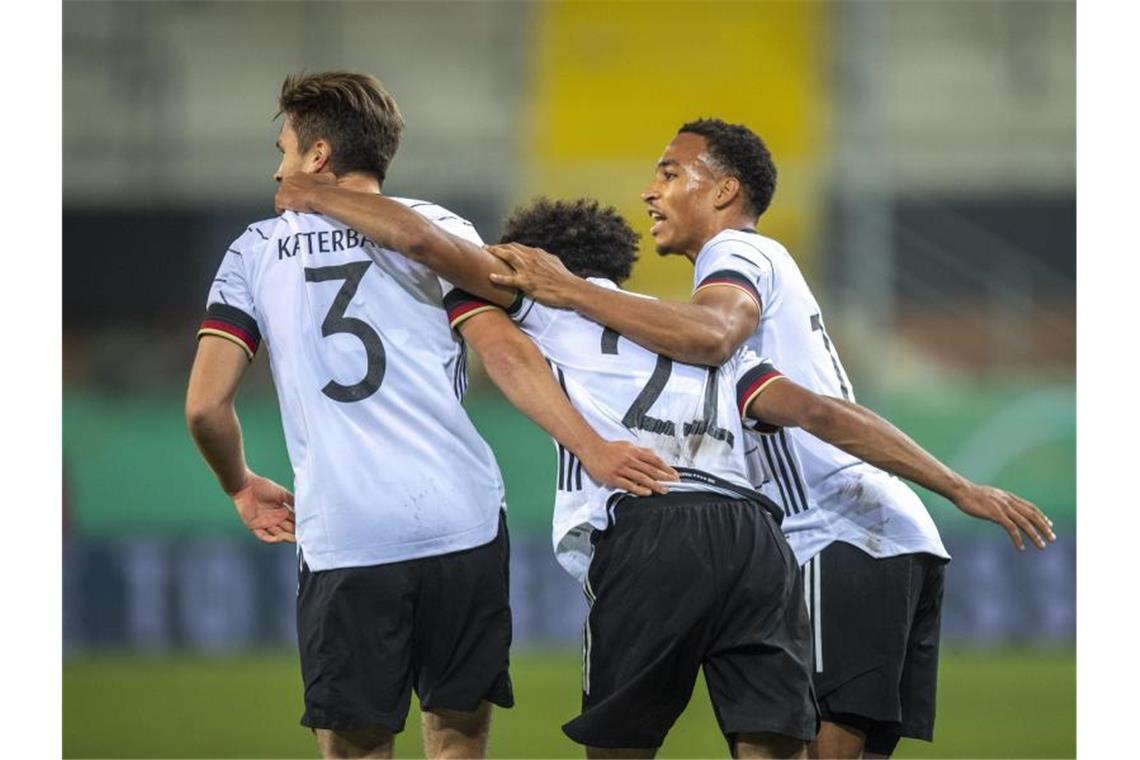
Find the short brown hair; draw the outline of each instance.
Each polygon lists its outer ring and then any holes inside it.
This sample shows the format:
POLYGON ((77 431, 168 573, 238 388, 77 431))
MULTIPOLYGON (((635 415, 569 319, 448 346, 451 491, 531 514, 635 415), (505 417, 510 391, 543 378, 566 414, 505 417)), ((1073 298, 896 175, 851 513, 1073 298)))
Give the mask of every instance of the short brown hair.
POLYGON ((279 99, 279 112, 287 115, 297 136, 301 150, 308 150, 318 138, 326 140, 332 145, 329 167, 336 175, 358 172, 372 174, 382 183, 399 143, 406 123, 394 99, 377 78, 369 75, 345 71, 333 71, 316 74, 293 74, 285 78, 279 99))

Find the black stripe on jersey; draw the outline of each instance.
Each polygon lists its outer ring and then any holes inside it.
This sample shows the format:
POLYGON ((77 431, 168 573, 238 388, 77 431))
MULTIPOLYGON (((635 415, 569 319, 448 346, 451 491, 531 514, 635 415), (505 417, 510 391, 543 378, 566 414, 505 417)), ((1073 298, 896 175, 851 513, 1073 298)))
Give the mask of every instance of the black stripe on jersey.
MULTIPOLYGON (((762 362, 745 373, 737 382, 736 389, 737 407, 743 419, 748 417, 748 410, 742 406, 749 400, 749 396, 756 392, 757 385, 763 387, 766 376, 775 376, 780 374, 769 362, 762 362)), ((754 419, 754 427, 756 431, 765 434, 774 433, 782 428, 754 419)))
MULTIPOLYGON (((581 464, 573 454, 567 450, 559 443, 558 447, 559 453, 559 489, 564 491, 581 490, 581 464), (576 464, 578 469, 577 480, 577 489, 573 485, 574 472, 576 464)), ((569 398, 566 388, 563 370, 554 367, 559 384, 565 395, 569 398)))
MULTIPOLYGON (((711 250, 717 246, 729 242, 739 242, 753 249, 767 261, 774 271, 774 265, 770 257, 757 245, 749 241, 742 241, 728 238, 715 242, 708 250, 711 250)), ((750 264, 756 267, 756 263, 744 256, 733 253, 728 256, 737 258, 750 264)), ((756 234, 759 235, 758 231, 756 234)))
POLYGON ((231 248, 227 248, 227 253, 231 253, 240 257, 242 257, 242 253, 239 251, 231 248))
POLYGON ((247 228, 247 231, 253 231, 257 233, 262 239, 268 241, 269 239, 260 229, 256 227, 251 225, 251 226, 247 228))
POLYGON ((219 303, 215 302, 208 305, 206 313, 207 319, 220 321, 236 327, 247 334, 255 343, 260 341, 260 334, 256 320, 244 311, 226 303, 219 303))
POLYGON ((578 460, 576 468, 576 485, 575 483, 576 490, 581 490, 583 486, 582 483, 582 464, 581 460, 578 460))
POLYGON ((754 297, 762 305, 762 300, 754 283, 746 276, 738 271, 727 269, 721 269, 713 272, 704 278, 694 290, 699 290, 704 287, 719 284, 733 285, 743 289, 754 297))
POLYGON ((787 461, 799 499, 801 508, 805 511, 808 507, 805 492, 801 477, 795 465, 795 461, 790 452, 786 431, 782 430, 778 433, 778 437, 787 461))
POLYGON ((793 485, 792 478, 790 474, 790 464, 784 457, 776 441, 770 440, 768 450, 771 454, 777 465, 777 471, 779 472, 783 487, 787 494, 788 502, 795 514, 804 511, 805 505, 797 499, 797 495, 793 485))
POLYGON ((454 215, 451 215, 438 218, 431 220, 436 223, 451 220, 457 220, 467 226, 473 227, 474 225, 469 221, 458 216, 454 215))
POLYGON ((837 357, 822 322, 820 313, 811 315, 811 327, 813 331, 819 331, 821 335, 826 349, 833 364, 838 381, 839 379, 841 394, 845 400, 851 400, 851 396, 842 371, 841 371, 837 357))
POLYGON ((764 452, 764 457, 773 480, 776 484, 781 495, 781 500, 785 510, 792 513, 798 513, 794 503, 790 500, 787 489, 770 445, 769 438, 762 438, 761 442, 764 452))
POLYGON ((618 332, 608 327, 604 327, 601 342, 601 352, 604 354, 618 354, 618 340, 620 336, 618 332))

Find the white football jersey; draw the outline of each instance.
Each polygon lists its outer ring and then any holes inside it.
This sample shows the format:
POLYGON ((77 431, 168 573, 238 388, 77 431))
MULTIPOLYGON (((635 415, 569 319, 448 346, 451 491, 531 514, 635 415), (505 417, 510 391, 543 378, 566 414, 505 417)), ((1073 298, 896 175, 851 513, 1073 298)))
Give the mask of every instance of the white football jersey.
MULTIPOLYGON (((305 561, 312 570, 379 564, 441 554, 479 546, 495 539, 504 486, 495 459, 460 405, 467 381, 464 345, 450 329, 442 300, 451 287, 422 265, 382 248, 360 233, 322 215, 290 213, 252 225, 228 249, 208 296, 207 315, 200 332, 236 341, 251 358, 262 338, 266 341, 294 478, 297 540, 305 561)), ((471 224, 435 204, 395 198, 451 232, 482 244, 471 224)))
MULTIPOLYGON (((753 437, 747 451, 752 482, 785 510, 782 528, 802 565, 835 540, 848 542, 878 558, 922 551, 949 558, 932 519, 917 495, 902 481, 794 427, 766 437, 753 437)), ((854 391, 823 321, 821 310, 790 253, 779 243, 753 231, 725 230, 708 240, 695 260, 694 291, 709 287, 736 287, 756 299, 761 308, 761 325, 745 344, 779 368, 789 379, 816 393, 854 401, 854 391)))
MULTIPOLYGON (((740 412, 780 374, 745 349, 720 368, 682 364, 651 352, 571 310, 553 309, 524 298, 507 312, 541 349, 574 407, 603 439, 627 441, 651 450, 680 472, 681 482, 669 484, 673 490, 713 492, 737 498, 753 494, 743 456, 744 437, 740 412)), ((560 564, 582 582, 592 554, 591 532, 608 527, 614 495, 622 494, 591 479, 574 455, 557 444, 558 470, 553 526, 553 545, 560 564)), ((490 304, 456 289, 449 298, 449 314, 455 326, 490 304)), ((603 287, 618 288, 611 280, 589 278, 603 287)))

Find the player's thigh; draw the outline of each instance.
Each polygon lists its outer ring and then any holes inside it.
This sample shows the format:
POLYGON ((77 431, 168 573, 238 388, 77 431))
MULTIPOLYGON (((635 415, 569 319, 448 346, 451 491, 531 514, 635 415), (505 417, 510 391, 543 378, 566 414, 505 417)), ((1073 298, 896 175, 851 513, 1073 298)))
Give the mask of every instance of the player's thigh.
POLYGON ((512 627, 509 599, 509 539, 505 519, 501 517, 496 539, 479 547, 423 560, 419 601, 415 610, 413 656, 416 689, 423 709, 472 713, 478 711, 485 700, 503 707, 513 706, 513 692, 508 670, 512 627))
POLYGON ((705 675, 718 724, 727 737, 777 735, 789 737, 794 745, 814 738, 818 728, 818 714, 813 692, 811 640, 800 569, 789 546, 772 517, 760 508, 725 507, 714 516, 720 524, 718 535, 721 598, 718 608, 714 636, 704 663, 705 675))
POLYGON ((709 555, 710 540, 701 519, 702 497, 690 493, 637 499, 625 499, 616 507, 614 525, 597 535, 585 590, 591 606, 583 630, 582 714, 562 727, 570 739, 600 752, 649 749, 659 746, 690 698, 710 632, 711 608, 715 603, 716 581, 709 555))
POLYGON ((312 572, 302 563, 297 606, 298 635, 305 703, 302 725, 344 733, 378 725, 396 734, 403 729, 410 701, 411 681, 411 636, 415 603, 416 569, 413 561, 373 566, 312 572))

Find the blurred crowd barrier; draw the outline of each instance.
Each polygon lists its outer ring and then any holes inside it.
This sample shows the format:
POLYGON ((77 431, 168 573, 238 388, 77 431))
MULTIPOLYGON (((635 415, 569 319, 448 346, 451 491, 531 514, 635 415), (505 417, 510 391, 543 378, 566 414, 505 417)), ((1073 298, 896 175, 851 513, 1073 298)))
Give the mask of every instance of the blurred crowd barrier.
MULTIPOLYGON (((111 648, 152 651, 187 649, 208 653, 287 644, 293 640, 297 566, 293 547, 262 545, 247 535, 185 435, 178 396, 168 393, 121 396, 77 392, 66 395, 64 413, 67 490, 64 577, 65 648, 71 653, 111 648)), ((1046 551, 1017 553, 999 528, 964 518, 941 498, 922 492, 954 558, 947 579, 944 630, 947 642, 977 645, 1020 643, 1043 645, 1071 644, 1075 639, 1075 448, 1072 385, 1018 382, 978 385, 945 384, 863 401, 883 411, 924 445, 970 477, 1010 488, 1035 501, 1055 520, 1060 540, 1046 551)), ((512 597, 518 646, 572 645, 578 639, 586 608, 580 587, 554 562, 549 532, 556 459, 549 439, 494 392, 480 386, 467 398, 467 409, 498 457, 507 486, 512 544, 512 597)), ((239 401, 251 466, 284 483, 291 482, 273 397, 253 392, 239 401)))

